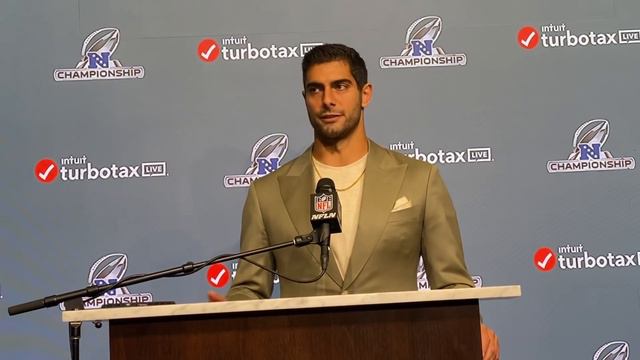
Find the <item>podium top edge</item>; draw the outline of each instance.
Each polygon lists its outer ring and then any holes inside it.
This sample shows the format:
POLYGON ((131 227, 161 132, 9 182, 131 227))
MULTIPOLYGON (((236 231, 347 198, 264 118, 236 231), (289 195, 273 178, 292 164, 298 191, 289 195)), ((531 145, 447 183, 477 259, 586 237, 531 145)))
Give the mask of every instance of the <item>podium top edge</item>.
POLYGON ((126 319, 152 317, 192 315, 281 310, 304 309, 374 305, 443 301, 468 300, 476 299, 481 300, 515 298, 521 296, 521 287, 516 285, 476 288, 450 289, 437 290, 392 292, 322 296, 253 300, 220 302, 214 303, 195 303, 168 305, 163 305, 81 310, 69 311, 62 311, 62 321, 67 322, 126 319))

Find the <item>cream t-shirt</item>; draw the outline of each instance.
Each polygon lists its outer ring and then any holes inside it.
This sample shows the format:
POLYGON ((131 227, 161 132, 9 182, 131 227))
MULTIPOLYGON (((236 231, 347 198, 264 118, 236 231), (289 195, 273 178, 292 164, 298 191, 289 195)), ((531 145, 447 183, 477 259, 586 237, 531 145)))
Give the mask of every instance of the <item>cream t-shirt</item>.
POLYGON ((332 234, 330 246, 335 260, 342 276, 344 278, 347 270, 352 251, 358 225, 364 178, 363 173, 365 169, 368 153, 362 157, 362 158, 351 164, 345 166, 337 167, 326 165, 313 158, 313 162, 315 167, 314 176, 314 184, 321 178, 331 178, 335 184, 341 206, 342 214, 341 223, 342 233, 332 234))

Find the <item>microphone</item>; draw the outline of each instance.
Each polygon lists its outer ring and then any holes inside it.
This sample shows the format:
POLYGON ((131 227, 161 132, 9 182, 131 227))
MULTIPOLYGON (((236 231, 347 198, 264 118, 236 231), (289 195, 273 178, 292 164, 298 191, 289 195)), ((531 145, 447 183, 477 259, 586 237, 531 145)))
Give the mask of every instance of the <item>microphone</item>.
POLYGON ((328 265, 330 248, 330 234, 335 233, 341 233, 341 208, 334 182, 329 178, 323 178, 318 181, 315 193, 311 195, 310 219, 313 229, 320 232, 321 260, 322 270, 325 271, 328 265))

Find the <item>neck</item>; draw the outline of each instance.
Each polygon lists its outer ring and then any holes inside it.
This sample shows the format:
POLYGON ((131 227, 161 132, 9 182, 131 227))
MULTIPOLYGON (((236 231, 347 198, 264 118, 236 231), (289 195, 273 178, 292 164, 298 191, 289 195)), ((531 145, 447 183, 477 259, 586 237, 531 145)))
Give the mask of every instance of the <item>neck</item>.
POLYGON ((339 167, 348 165, 362 158, 369 150, 369 141, 364 132, 355 133, 347 138, 331 143, 323 142, 320 138, 316 137, 313 144, 312 153, 315 159, 326 165, 339 167))

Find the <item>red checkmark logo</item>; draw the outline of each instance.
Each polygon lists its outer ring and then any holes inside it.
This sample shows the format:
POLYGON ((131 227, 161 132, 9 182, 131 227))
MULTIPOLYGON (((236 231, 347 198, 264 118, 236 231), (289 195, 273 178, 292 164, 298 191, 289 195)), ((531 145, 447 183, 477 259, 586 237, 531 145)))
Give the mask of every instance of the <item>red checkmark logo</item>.
POLYGON ((218 57, 220 53, 221 49, 219 45, 215 39, 210 38, 206 38, 201 41, 198 46, 197 53, 201 61, 206 62, 211 62, 215 61, 218 57))
POLYGON ((546 247, 542 247, 537 250, 534 255, 533 260, 535 267, 540 271, 547 272, 553 270, 556 264, 557 259, 555 253, 551 249, 546 247))
POLYGON ((230 271, 225 265, 221 263, 217 263, 212 265, 207 272, 207 280, 212 287, 220 288, 225 286, 228 282, 230 277, 230 271))
POLYGON ((530 26, 526 26, 521 28, 517 35, 517 39, 519 46, 525 49, 530 50, 534 49, 538 44, 540 37, 538 30, 534 27, 530 26))
POLYGON ((49 183, 53 182, 56 178, 59 172, 58 166, 54 160, 49 159, 45 158, 40 160, 34 167, 34 174, 37 180, 43 183, 49 183))

